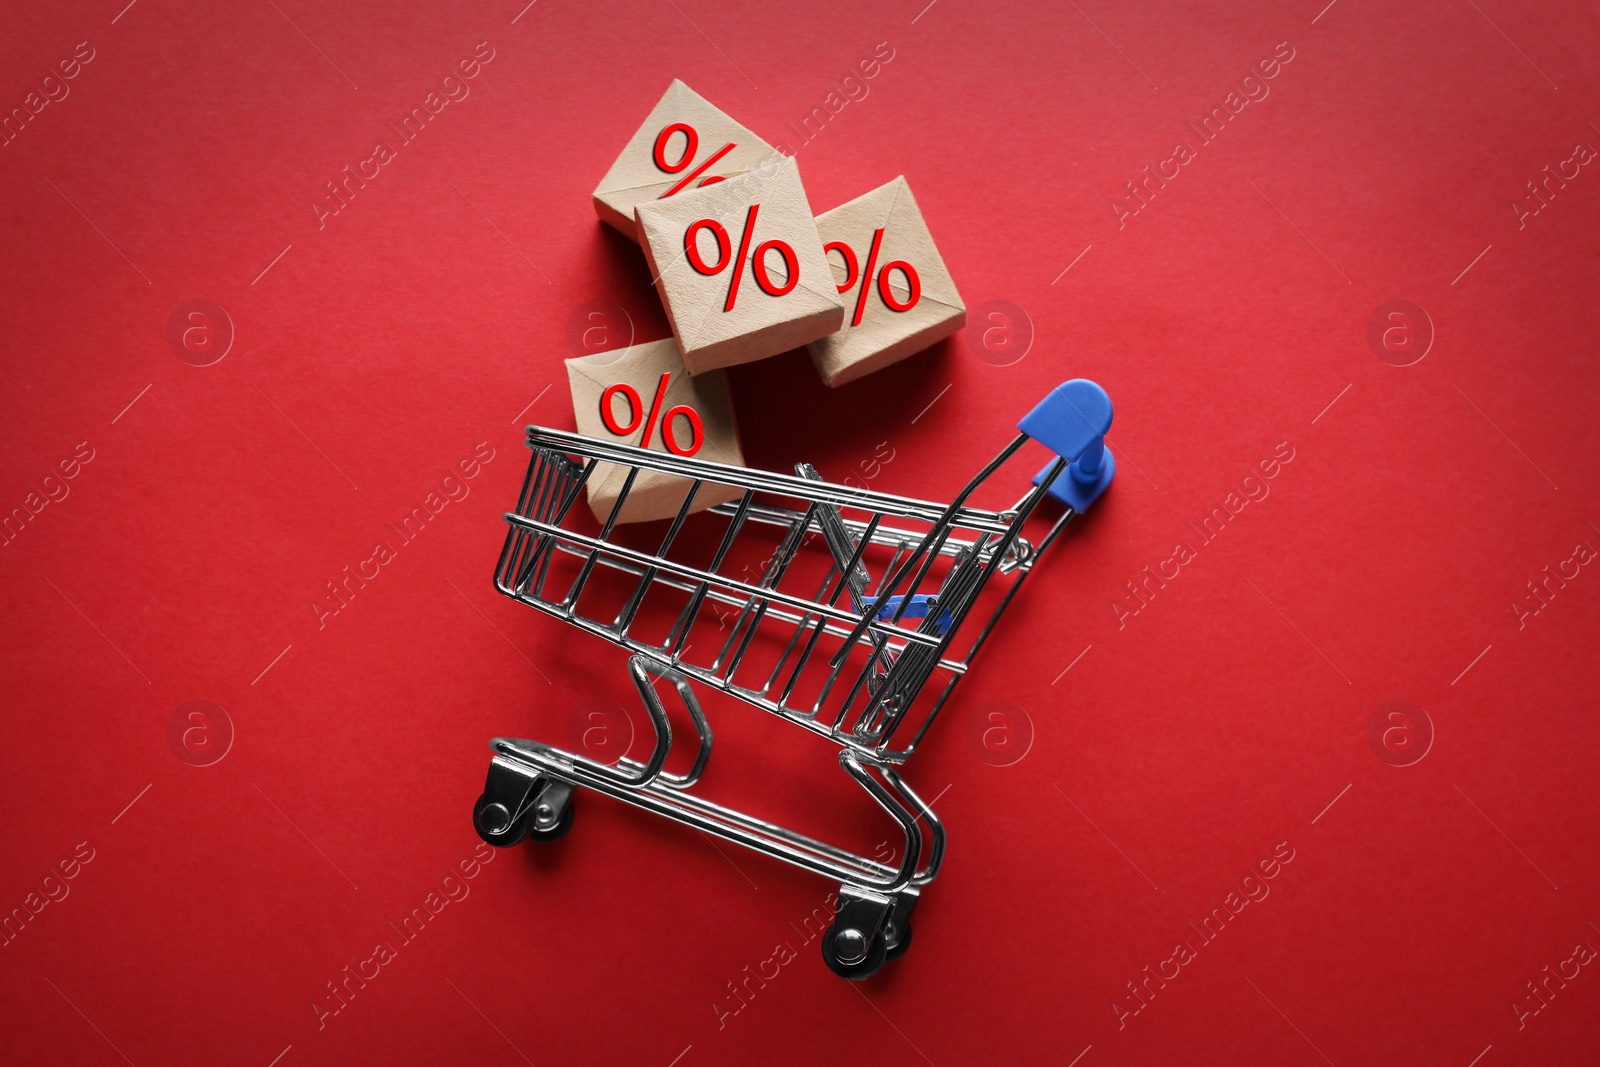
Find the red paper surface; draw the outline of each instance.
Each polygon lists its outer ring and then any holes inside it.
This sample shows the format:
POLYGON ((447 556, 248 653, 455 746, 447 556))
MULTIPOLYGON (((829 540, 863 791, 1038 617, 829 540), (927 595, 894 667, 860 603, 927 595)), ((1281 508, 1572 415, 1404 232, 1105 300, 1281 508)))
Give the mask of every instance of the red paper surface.
MULTIPOLYGON (((0 43, 0 107, 24 109, 0 154, 6 316, 0 510, 25 512, 0 554, 5 633, 0 908, 25 912, 0 949, 0 1061, 33 1064, 603 1063, 1570 1064, 1594 1062, 1600 974, 1579 960, 1600 945, 1595 699, 1600 574, 1576 558, 1600 546, 1594 345, 1600 176, 1573 148, 1600 145, 1593 7, 1503 3, 991 6, 952 0, 733 9, 707 3, 233 4, 114 2, 15 7, 0 43), (620 305, 639 340, 668 332, 638 248, 596 221, 589 193, 673 76, 796 154, 818 211, 906 174, 978 329, 834 393, 799 351, 729 372, 748 460, 941 500, 1010 438, 1015 420, 1055 382, 1087 375, 1116 400, 1117 484, 1041 565, 906 772, 949 827, 946 869, 919 906, 911 952, 860 986, 829 974, 804 921, 836 886, 600 797, 582 795, 569 837, 480 860, 470 818, 495 734, 573 743, 594 709, 635 704, 617 650, 495 595, 489 580, 525 464, 522 424, 573 425, 561 374, 573 318, 595 301, 620 305), (223 359, 175 355, 168 320, 193 299, 223 308, 235 334, 223 359), (1005 367, 979 357, 995 300, 1025 314, 1032 347, 1005 367), (399 146, 338 213, 310 207, 383 139, 399 146), (1432 339, 1419 362, 1400 333, 1369 345, 1369 319, 1397 299, 1432 339), (432 93, 460 92, 407 144, 389 128, 432 93), (1188 526, 1248 489, 1257 494, 1207 543, 1188 526), (865 87, 804 144, 788 125, 865 87), (335 1015, 318 1012, 330 984, 373 966, 335 1015), (443 505, 412 541, 392 530, 433 494, 443 505), (378 566, 335 615, 324 584, 378 566), (1135 615, 1126 584, 1172 568, 1135 615), (1269 480, 1240 482, 1276 451, 1294 456, 1269 480), (1190 128, 1216 107, 1228 121, 1208 144, 1190 128), (841 84, 884 41, 872 79, 841 84), (397 929, 417 907, 429 921, 412 940, 397 929), (479 50, 474 78, 441 82, 479 50), (74 78, 41 82, 80 50, 74 78), (1278 50, 1273 78, 1241 84, 1278 50)), ((869 850, 889 829, 837 770, 832 745, 734 702, 707 700, 719 737, 706 788, 869 850)))

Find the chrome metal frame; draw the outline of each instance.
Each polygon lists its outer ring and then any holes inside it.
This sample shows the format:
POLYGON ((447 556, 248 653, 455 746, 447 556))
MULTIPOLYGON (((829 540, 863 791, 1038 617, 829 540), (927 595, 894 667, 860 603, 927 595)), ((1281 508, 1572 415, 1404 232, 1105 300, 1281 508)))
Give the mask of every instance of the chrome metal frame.
POLYGON ((499 592, 631 651, 629 670, 655 733, 650 758, 606 764, 536 741, 496 738, 486 787, 474 817, 480 834, 496 845, 564 832, 573 786, 591 789, 840 882, 840 931, 825 949, 831 967, 849 977, 863 977, 904 949, 918 893, 938 874, 944 848, 943 824, 894 769, 911 756, 1038 559, 1074 516, 1068 508, 1035 546, 1020 531, 1069 461, 1058 457, 1040 481, 1004 512, 968 507, 966 501, 1030 438, 1020 433, 948 505, 828 483, 805 464, 794 477, 632 447, 547 428, 527 428, 532 456, 494 579, 499 592), (702 798, 692 791, 711 756, 712 732, 689 680, 733 696, 837 743, 840 767, 898 824, 906 841, 893 866, 702 798), (618 521, 631 490, 646 471, 684 481, 685 495, 658 548, 651 551, 621 543, 618 521), (654 682, 667 681, 676 689, 698 734, 699 748, 688 775, 665 772, 673 731, 654 682), (618 497, 597 533, 581 532, 588 516, 575 502, 602 463, 627 469, 618 497), (593 577, 608 571, 633 587, 609 623, 585 614, 582 601, 593 577), (654 590, 683 604, 660 643, 634 633, 642 604, 654 590), (763 529, 780 541, 756 576, 734 577, 734 547, 763 529), (684 539, 703 548, 722 529, 709 565, 695 565, 673 551, 692 513, 713 533, 684 539), (981 627, 963 653, 951 648, 987 587, 998 580, 1006 588, 979 616, 981 627), (826 553, 821 581, 791 576, 791 569, 817 534, 826 553), (756 639, 778 658, 764 678, 738 675, 756 639), (691 640, 721 608, 733 609, 734 623, 721 641, 691 640), (694 506, 707 482, 737 490, 737 499, 707 508, 694 506), (716 654, 690 659, 690 651, 710 645, 716 654), (919 701, 923 688, 938 677, 934 695, 919 701))

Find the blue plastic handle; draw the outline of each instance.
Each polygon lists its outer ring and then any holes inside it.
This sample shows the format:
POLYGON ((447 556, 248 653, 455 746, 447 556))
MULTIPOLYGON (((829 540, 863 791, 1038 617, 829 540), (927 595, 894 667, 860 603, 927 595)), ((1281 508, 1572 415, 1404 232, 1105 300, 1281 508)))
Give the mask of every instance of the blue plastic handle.
MULTIPOLYGON (((1109 396, 1096 382, 1081 378, 1067 381, 1056 387, 1018 423, 1018 429, 1069 461, 1068 470, 1050 486, 1049 495, 1081 513, 1104 492, 1114 476, 1115 458, 1103 441, 1112 424, 1113 410, 1109 396)), ((1052 464, 1047 464, 1032 481, 1035 486, 1043 482, 1052 464)))
MULTIPOLYGON (((913 594, 902 618, 925 618, 932 608, 936 606, 937 594, 913 594)), ((901 603, 907 599, 903 595, 890 596, 878 610, 877 617, 880 621, 892 618, 898 610, 901 603)), ((937 621, 940 636, 948 629, 951 620, 948 611, 941 611, 937 621)))
POLYGON ((1073 379, 1056 387, 1018 423, 1018 429, 1039 441, 1058 455, 1073 461, 1081 457, 1095 445, 1101 445, 1112 424, 1113 410, 1109 395, 1096 383, 1086 379, 1073 379))

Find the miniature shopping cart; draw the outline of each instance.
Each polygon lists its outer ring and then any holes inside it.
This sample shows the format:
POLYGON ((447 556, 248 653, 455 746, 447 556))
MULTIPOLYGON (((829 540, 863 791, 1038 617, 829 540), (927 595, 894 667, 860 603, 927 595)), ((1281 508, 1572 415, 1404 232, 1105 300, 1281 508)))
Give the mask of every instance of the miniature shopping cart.
POLYGON ((937 816, 894 769, 910 757, 1044 549, 1108 486, 1115 466, 1103 437, 1111 425, 1111 403, 1099 385, 1078 378, 1056 388, 1018 424, 1019 434, 947 505, 825 482, 804 463, 793 477, 648 450, 539 427, 528 428, 530 463, 495 576, 499 592, 631 651, 629 670, 655 733, 649 758, 604 762, 541 742, 496 738, 485 788, 474 809, 474 828, 495 846, 562 836, 572 825, 574 790, 583 786, 841 882, 835 921, 821 940, 828 967, 846 978, 865 979, 909 947, 911 911, 940 868, 945 835, 937 816), (712 732, 693 685, 721 691, 832 740, 841 766, 895 821, 905 836, 897 864, 851 851, 703 798, 695 790, 711 754, 712 732), (1055 454, 1015 505, 999 512, 968 506, 971 497, 1032 437, 1055 454), (629 494, 646 471, 658 486, 664 473, 681 484, 682 503, 666 526, 618 524, 629 494), (657 681, 675 689, 699 738, 686 774, 665 770, 673 733, 657 681), (575 502, 598 470, 624 478, 608 517, 599 522, 575 502), (1067 506, 1035 545, 1022 537, 1023 526, 1048 495, 1067 506))

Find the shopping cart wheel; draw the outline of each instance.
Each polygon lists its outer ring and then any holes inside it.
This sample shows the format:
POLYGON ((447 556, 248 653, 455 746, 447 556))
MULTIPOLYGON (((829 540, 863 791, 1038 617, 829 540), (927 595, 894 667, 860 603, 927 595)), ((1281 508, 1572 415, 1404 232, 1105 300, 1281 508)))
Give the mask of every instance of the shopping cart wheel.
POLYGON ((570 796, 575 791, 568 785, 564 791, 564 798, 552 796, 563 783, 553 783, 534 805, 527 835, 534 841, 551 841, 561 838, 571 829, 574 819, 574 805, 570 796))
POLYGON ((886 961, 896 960, 908 950, 911 944, 914 930, 911 922, 907 919, 891 921, 886 930, 886 961))
POLYGON ((835 920, 820 941, 825 962, 834 973, 847 979, 859 981, 872 977, 887 959, 890 945, 894 898, 848 886, 842 886, 835 920))
POLYGON ((508 758, 497 756, 491 762, 484 790, 474 805, 473 820, 474 828, 485 842, 497 847, 511 847, 530 836, 537 840, 549 841, 563 836, 571 827, 573 820, 572 795, 576 788, 571 783, 555 779, 508 758))
POLYGON ((844 978, 859 982, 872 977, 887 959, 887 944, 882 936, 870 939, 867 933, 855 927, 842 924, 836 921, 828 930, 822 941, 822 950, 825 962, 834 973, 844 978))
POLYGON ((886 961, 896 960, 908 950, 912 941, 914 930, 911 919, 920 896, 920 890, 912 889, 895 895, 893 908, 884 927, 884 937, 886 944, 886 961))
POLYGON ((475 804, 473 814, 473 824, 480 837, 486 842, 497 847, 510 847, 519 843, 528 835, 532 819, 528 812, 516 813, 506 805, 485 794, 480 796, 475 804))

